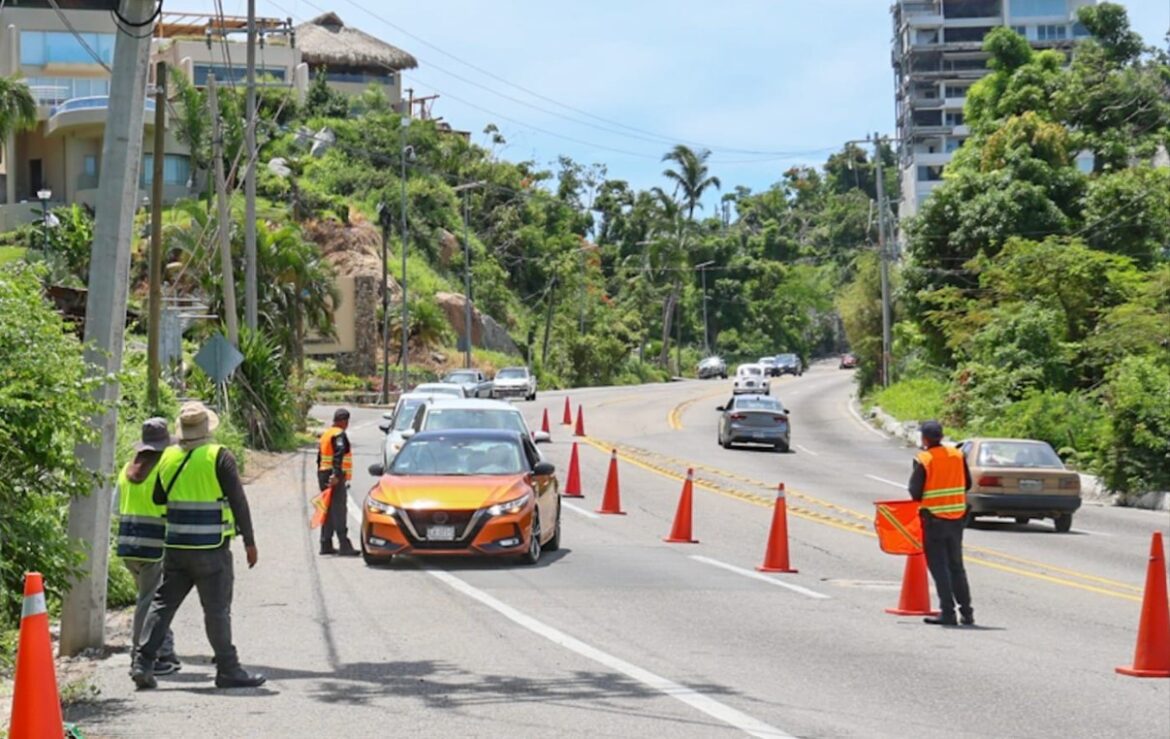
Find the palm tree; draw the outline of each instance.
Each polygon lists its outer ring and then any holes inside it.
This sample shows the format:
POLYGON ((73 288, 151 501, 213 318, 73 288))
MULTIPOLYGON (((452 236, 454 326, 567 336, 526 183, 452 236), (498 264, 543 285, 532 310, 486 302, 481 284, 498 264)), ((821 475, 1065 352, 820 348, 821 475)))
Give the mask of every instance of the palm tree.
POLYGON ((23 82, 14 78, 0 77, 0 144, 7 142, 9 136, 19 131, 34 128, 37 122, 37 105, 27 85, 23 82))
POLYGON ((692 220, 695 207, 702 208, 701 200, 708 188, 713 187, 717 190, 721 188, 721 182, 718 177, 710 175, 706 162, 712 152, 704 149, 697 152, 682 144, 678 144, 669 152, 662 157, 662 161, 674 162, 677 168, 667 168, 662 175, 675 183, 675 194, 681 196, 682 203, 686 206, 688 220, 692 220))

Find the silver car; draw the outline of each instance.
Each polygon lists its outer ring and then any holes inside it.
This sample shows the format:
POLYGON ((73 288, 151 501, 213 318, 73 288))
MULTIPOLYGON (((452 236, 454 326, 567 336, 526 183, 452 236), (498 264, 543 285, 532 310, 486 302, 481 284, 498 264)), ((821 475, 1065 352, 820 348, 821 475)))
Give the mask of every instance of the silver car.
POLYGON ((474 399, 455 399, 443 398, 426 402, 415 414, 412 425, 404 434, 408 438, 419 432, 429 431, 465 429, 494 429, 516 431, 538 444, 550 442, 550 435, 545 431, 532 432, 519 408, 506 401, 474 399))
POLYGON ((698 364, 697 371, 697 375, 698 379, 706 379, 718 377, 726 380, 728 376, 726 362, 721 358, 717 356, 712 356, 704 359, 698 364))
POLYGON ((405 442, 405 435, 411 429, 416 413, 424 404, 444 396, 425 393, 412 392, 401 395, 393 411, 383 413, 383 420, 379 423, 379 427, 386 435, 383 446, 383 463, 388 467, 405 442))
POLYGON ((494 384, 482 371, 475 369, 452 370, 441 382, 460 386, 466 398, 490 398, 494 384))
POLYGON ((769 445, 778 451, 787 452, 790 446, 790 433, 789 412, 777 398, 752 394, 737 394, 732 397, 728 404, 717 408, 721 415, 718 431, 718 443, 726 449, 737 443, 745 443, 769 445))
POLYGON ((492 397, 496 399, 517 398, 522 398, 529 401, 535 401, 537 394, 537 381, 535 375, 526 367, 505 367, 498 371, 493 382, 492 397))

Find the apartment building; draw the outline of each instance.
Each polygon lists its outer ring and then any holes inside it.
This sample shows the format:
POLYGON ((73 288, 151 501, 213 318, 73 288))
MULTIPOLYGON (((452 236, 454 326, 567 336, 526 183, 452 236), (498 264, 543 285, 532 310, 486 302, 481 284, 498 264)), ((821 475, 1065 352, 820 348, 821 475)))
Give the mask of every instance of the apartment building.
POLYGON ((963 119, 967 90, 987 73, 987 54, 982 51, 983 37, 994 28, 1006 25, 1025 37, 1036 49, 1068 49, 1079 39, 1089 34, 1075 19, 1079 7, 1095 4, 1096 0, 900 0, 891 7, 894 33, 892 59, 895 74, 897 131, 900 144, 901 216, 913 216, 933 189, 941 184, 946 165, 970 132, 963 119))

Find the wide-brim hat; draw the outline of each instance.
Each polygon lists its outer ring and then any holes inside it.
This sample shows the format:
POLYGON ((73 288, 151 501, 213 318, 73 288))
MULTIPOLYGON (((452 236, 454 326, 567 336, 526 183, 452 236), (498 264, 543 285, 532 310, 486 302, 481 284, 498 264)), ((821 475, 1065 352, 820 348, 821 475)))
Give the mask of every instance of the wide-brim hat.
POLYGON ((209 439, 219 424, 219 418, 217 414, 206 407, 203 403, 195 401, 184 404, 181 409, 176 425, 177 431, 177 440, 182 443, 189 443, 209 439))

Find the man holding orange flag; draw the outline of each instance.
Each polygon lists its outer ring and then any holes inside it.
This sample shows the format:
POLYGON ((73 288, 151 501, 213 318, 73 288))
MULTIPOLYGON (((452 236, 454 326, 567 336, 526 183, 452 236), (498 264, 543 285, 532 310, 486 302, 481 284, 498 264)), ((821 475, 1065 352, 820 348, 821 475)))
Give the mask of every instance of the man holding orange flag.
POLYGON ((942 444, 943 428, 939 422, 931 420, 921 423, 920 430, 923 450, 916 455, 908 488, 912 498, 921 503, 924 552, 940 601, 940 616, 923 618, 926 623, 947 626, 959 625, 955 611, 957 603, 962 625, 974 625, 970 591, 962 555, 962 539, 967 509, 966 492, 971 486, 970 473, 964 456, 960 450, 942 444))
POLYGON ((346 432, 349 425, 350 412, 341 407, 333 414, 333 425, 320 436, 317 460, 319 489, 325 497, 326 506, 320 538, 320 555, 358 556, 359 552, 348 539, 347 483, 352 477, 352 448, 346 432), (333 538, 336 533, 339 548, 334 549, 333 538))

